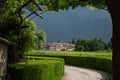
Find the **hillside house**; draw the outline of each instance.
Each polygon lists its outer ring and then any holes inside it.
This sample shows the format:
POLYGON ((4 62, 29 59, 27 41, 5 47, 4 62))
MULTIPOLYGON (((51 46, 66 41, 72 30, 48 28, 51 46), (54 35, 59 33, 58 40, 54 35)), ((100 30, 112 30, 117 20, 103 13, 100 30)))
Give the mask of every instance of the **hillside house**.
POLYGON ((60 51, 73 51, 75 49, 75 45, 74 44, 66 43, 55 42, 51 43, 43 43, 41 46, 41 47, 43 50, 47 50, 60 51))

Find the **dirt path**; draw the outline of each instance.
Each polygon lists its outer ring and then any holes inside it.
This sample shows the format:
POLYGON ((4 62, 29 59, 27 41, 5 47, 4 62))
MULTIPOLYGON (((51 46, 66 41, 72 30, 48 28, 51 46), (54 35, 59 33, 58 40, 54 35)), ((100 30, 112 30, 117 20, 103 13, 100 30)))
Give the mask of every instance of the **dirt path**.
POLYGON ((70 66, 65 66, 65 72, 64 76, 62 80, 109 80, 109 78, 104 72, 92 70, 83 68, 79 68, 70 66))

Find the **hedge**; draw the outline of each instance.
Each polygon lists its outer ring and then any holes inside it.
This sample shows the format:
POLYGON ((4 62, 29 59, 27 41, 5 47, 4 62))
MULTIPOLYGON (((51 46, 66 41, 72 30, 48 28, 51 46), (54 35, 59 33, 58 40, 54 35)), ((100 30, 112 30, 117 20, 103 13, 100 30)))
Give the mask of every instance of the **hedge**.
POLYGON ((101 58, 87 57, 79 57, 65 56, 60 56, 61 59, 62 57, 65 61, 65 64, 70 65, 81 67, 90 68, 98 70, 104 71, 108 73, 112 74, 112 61, 108 59, 101 58))
MULTIPOLYGON (((81 67, 94 69, 104 71, 108 73, 112 74, 112 61, 109 59, 102 58, 88 57, 72 56, 52 56, 54 55, 50 56, 49 54, 49 58, 50 57, 63 58, 64 60, 66 65, 69 65, 81 67)), ((45 56, 48 57, 47 55, 44 55, 45 58, 45 56)))
POLYGON ((11 75, 13 79, 14 80, 60 80, 64 73, 64 61, 62 59, 58 60, 60 59, 55 60, 57 59, 52 60, 48 59, 44 60, 40 59, 42 60, 27 60, 27 62, 22 62, 15 64, 9 65, 8 70, 9 75, 11 75))

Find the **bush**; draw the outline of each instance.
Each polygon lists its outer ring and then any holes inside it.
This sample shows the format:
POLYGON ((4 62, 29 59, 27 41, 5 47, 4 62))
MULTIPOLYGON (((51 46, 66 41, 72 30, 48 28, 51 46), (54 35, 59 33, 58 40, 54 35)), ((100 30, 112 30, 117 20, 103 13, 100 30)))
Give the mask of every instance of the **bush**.
MULTIPOLYGON (((111 74, 112 72, 112 61, 109 59, 102 58, 88 57, 72 56, 51 56, 51 57, 62 58, 65 60, 65 64, 68 65, 76 66, 81 67, 90 68, 99 70, 107 72, 111 74)), ((48 56, 50 57, 50 55, 48 56)))
POLYGON ((111 74, 112 72, 111 73, 112 69, 112 61, 108 59, 101 58, 87 57, 76 57, 72 56, 74 57, 70 56, 60 56, 61 59, 62 57, 65 61, 65 64, 70 65, 81 67, 90 68, 100 70, 107 72, 111 74))
POLYGON ((112 56, 110 52, 64 52, 50 51, 35 51, 32 53, 30 53, 34 55, 31 55, 31 56, 35 55, 33 56, 39 56, 50 57, 63 58, 65 60, 65 64, 68 65, 76 66, 81 67, 83 67, 95 69, 107 72, 111 74, 112 74, 112 56))
POLYGON ((9 71, 8 73, 12 76, 13 80, 60 80, 64 73, 64 61, 61 59, 54 59, 52 60, 48 59, 44 60, 40 59, 42 60, 29 60, 26 62, 22 62, 15 64, 10 65, 8 69, 10 69, 7 71, 9 71))

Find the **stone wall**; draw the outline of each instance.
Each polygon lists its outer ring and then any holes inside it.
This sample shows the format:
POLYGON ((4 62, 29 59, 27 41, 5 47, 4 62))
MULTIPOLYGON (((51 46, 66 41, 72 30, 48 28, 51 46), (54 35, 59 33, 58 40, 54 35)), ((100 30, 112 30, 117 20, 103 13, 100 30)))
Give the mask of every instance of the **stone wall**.
POLYGON ((0 39, 0 80, 4 80, 5 77, 7 73, 6 67, 7 63, 7 56, 8 42, 7 41, 1 38, 0 39))

